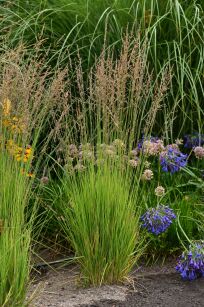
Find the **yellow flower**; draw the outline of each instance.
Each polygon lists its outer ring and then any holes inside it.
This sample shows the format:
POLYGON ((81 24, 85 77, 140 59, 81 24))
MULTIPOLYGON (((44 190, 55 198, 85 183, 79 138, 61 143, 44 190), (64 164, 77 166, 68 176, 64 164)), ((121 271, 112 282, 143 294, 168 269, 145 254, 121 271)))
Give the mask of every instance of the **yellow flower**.
POLYGON ((4 127, 9 127, 10 125, 11 124, 9 119, 4 119, 2 122, 4 127))
POLYGON ((3 114, 6 116, 10 115, 11 107, 11 102, 7 97, 5 100, 4 98, 3 105, 3 114))
POLYGON ((16 161, 20 162, 21 160, 21 155, 16 155, 15 157, 16 161))
POLYGON ((25 177, 34 178, 35 176, 36 175, 31 172, 30 171, 26 173, 25 170, 26 169, 20 169, 20 172, 21 174, 27 176, 25 177))
POLYGON ((28 172, 26 175, 27 177, 34 178, 35 176, 36 175, 31 172, 28 172))
POLYGON ((30 156, 32 152, 32 149, 30 145, 28 146, 27 147, 25 151, 25 155, 27 156, 30 156))

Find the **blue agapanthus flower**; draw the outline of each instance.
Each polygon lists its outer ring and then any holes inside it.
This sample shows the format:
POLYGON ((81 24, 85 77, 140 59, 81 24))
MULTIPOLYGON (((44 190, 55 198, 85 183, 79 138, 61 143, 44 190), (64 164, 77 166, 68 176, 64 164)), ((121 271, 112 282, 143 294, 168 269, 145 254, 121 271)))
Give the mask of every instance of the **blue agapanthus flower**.
POLYGON ((185 280, 194 280, 200 277, 204 277, 204 240, 200 242, 191 244, 188 251, 183 252, 181 256, 179 257, 176 269, 181 275, 181 277, 185 280))
POLYGON ((151 208, 143 215, 142 215, 141 219, 143 222, 142 226, 147 229, 147 231, 153 234, 158 235, 166 231, 172 223, 176 216, 173 210, 167 206, 161 205, 160 205, 155 208, 151 208))
POLYGON ((188 134, 183 137, 183 140, 184 148, 191 149, 195 147, 204 145, 204 134, 200 134, 195 132, 192 134, 188 134))
POLYGON ((160 162, 163 171, 168 172, 174 173, 180 170, 181 168, 186 166, 187 164, 187 155, 182 153, 178 148, 170 145, 168 146, 167 147, 165 151, 163 151, 160 155, 160 162))

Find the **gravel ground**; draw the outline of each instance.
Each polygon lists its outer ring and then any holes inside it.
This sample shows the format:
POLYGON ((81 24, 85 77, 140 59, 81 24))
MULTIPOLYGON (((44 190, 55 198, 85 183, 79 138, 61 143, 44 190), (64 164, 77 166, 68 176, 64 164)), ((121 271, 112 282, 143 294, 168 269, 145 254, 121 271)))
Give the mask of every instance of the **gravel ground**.
POLYGON ((125 285, 104 286, 97 288, 85 288, 79 287, 79 277, 78 268, 74 266, 70 266, 56 270, 50 269, 37 276, 30 289, 29 294, 35 292, 32 302, 29 306, 41 307, 55 306, 70 307, 78 306, 83 307, 131 307, 135 306, 140 307, 142 306, 147 307, 153 306, 176 307, 204 307, 204 278, 191 282, 186 282, 182 281, 179 275, 174 271, 174 262, 170 261, 164 265, 156 265, 149 267, 142 266, 136 270, 131 274, 130 281, 125 285))

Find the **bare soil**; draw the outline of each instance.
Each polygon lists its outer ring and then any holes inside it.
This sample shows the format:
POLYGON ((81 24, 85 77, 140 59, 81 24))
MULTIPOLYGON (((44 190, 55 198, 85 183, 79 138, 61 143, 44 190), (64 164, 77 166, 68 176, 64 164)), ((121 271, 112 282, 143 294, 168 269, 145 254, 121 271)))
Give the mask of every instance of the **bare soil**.
POLYGON ((162 265, 154 265, 150 267, 141 266, 132 273, 127 284, 121 285, 104 286, 96 288, 86 288, 80 287, 79 279, 80 279, 78 267, 71 265, 63 268, 42 270, 36 277, 35 273, 35 280, 31 286, 29 294, 35 292, 30 306, 41 307, 55 306, 70 307, 131 307, 135 306, 140 307, 160 306, 169 307, 204 307, 204 278, 191 282, 181 280, 180 276, 176 273, 174 267, 176 263, 171 261, 162 265))

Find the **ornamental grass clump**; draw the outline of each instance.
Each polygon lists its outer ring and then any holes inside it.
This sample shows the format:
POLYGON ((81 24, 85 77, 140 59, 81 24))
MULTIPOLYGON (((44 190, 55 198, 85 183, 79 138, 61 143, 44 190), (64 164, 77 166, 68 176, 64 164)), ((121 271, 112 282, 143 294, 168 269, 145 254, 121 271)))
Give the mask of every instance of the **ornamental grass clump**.
POLYGON ((140 233, 139 219, 140 211, 140 207, 135 207, 134 194, 134 187, 132 186, 131 177, 119 167, 115 165, 112 159, 106 158, 103 163, 97 165, 92 164, 82 172, 74 172, 72 175, 68 174, 62 179, 62 185, 60 186, 61 198, 57 197, 54 206, 58 216, 64 217, 58 220, 63 229, 76 254, 76 258, 80 265, 84 283, 93 285, 110 284, 120 282, 126 279, 133 265, 142 253, 144 248, 141 243, 143 239, 140 233))
POLYGON ((28 305, 26 297, 31 268, 31 259, 32 239, 36 237, 39 233, 39 228, 33 225, 36 220, 39 199, 38 188, 39 180, 37 179, 38 174, 42 174, 42 168, 47 165, 45 154, 49 141, 56 131, 52 125, 56 112, 56 106, 62 101, 62 97, 57 95, 61 83, 56 76, 48 78, 49 73, 45 69, 44 65, 42 74, 41 60, 36 56, 30 57, 24 48, 21 46, 15 50, 10 50, 0 56, 0 159, 0 185, 1 189, 0 198, 0 289, 0 306, 11 307, 28 305), (46 134, 48 124, 51 131, 46 134))
POLYGON ((191 281, 196 279, 200 277, 204 277, 204 243, 202 240, 201 242, 197 242, 193 243, 189 246, 189 249, 184 252, 183 253, 178 260, 178 265, 177 263, 176 269, 180 274, 182 278, 182 279, 191 281))
POLYGON ((153 234, 158 235, 164 232, 169 228, 176 216, 173 210, 167 206, 161 205, 159 205, 155 208, 151 208, 149 209, 142 215, 141 220, 143 222, 142 227, 146 228, 148 232, 153 234))
POLYGON ((12 102, 7 98, 3 100, 0 112, 0 133, 1 137, 0 150, 0 183, 1 187, 0 200, 0 222, 1 220, 0 234, 0 306, 23 306, 25 301, 27 285, 29 281, 30 265, 30 254, 31 236, 34 216, 36 212, 33 206, 32 215, 28 215, 28 203, 31 197, 31 188, 33 180, 33 175, 30 171, 32 158, 32 148, 29 146, 22 147, 23 134, 23 130, 17 126, 17 119, 14 124, 11 120, 12 116, 13 108, 12 102), (5 125, 5 116, 8 122, 5 125))

